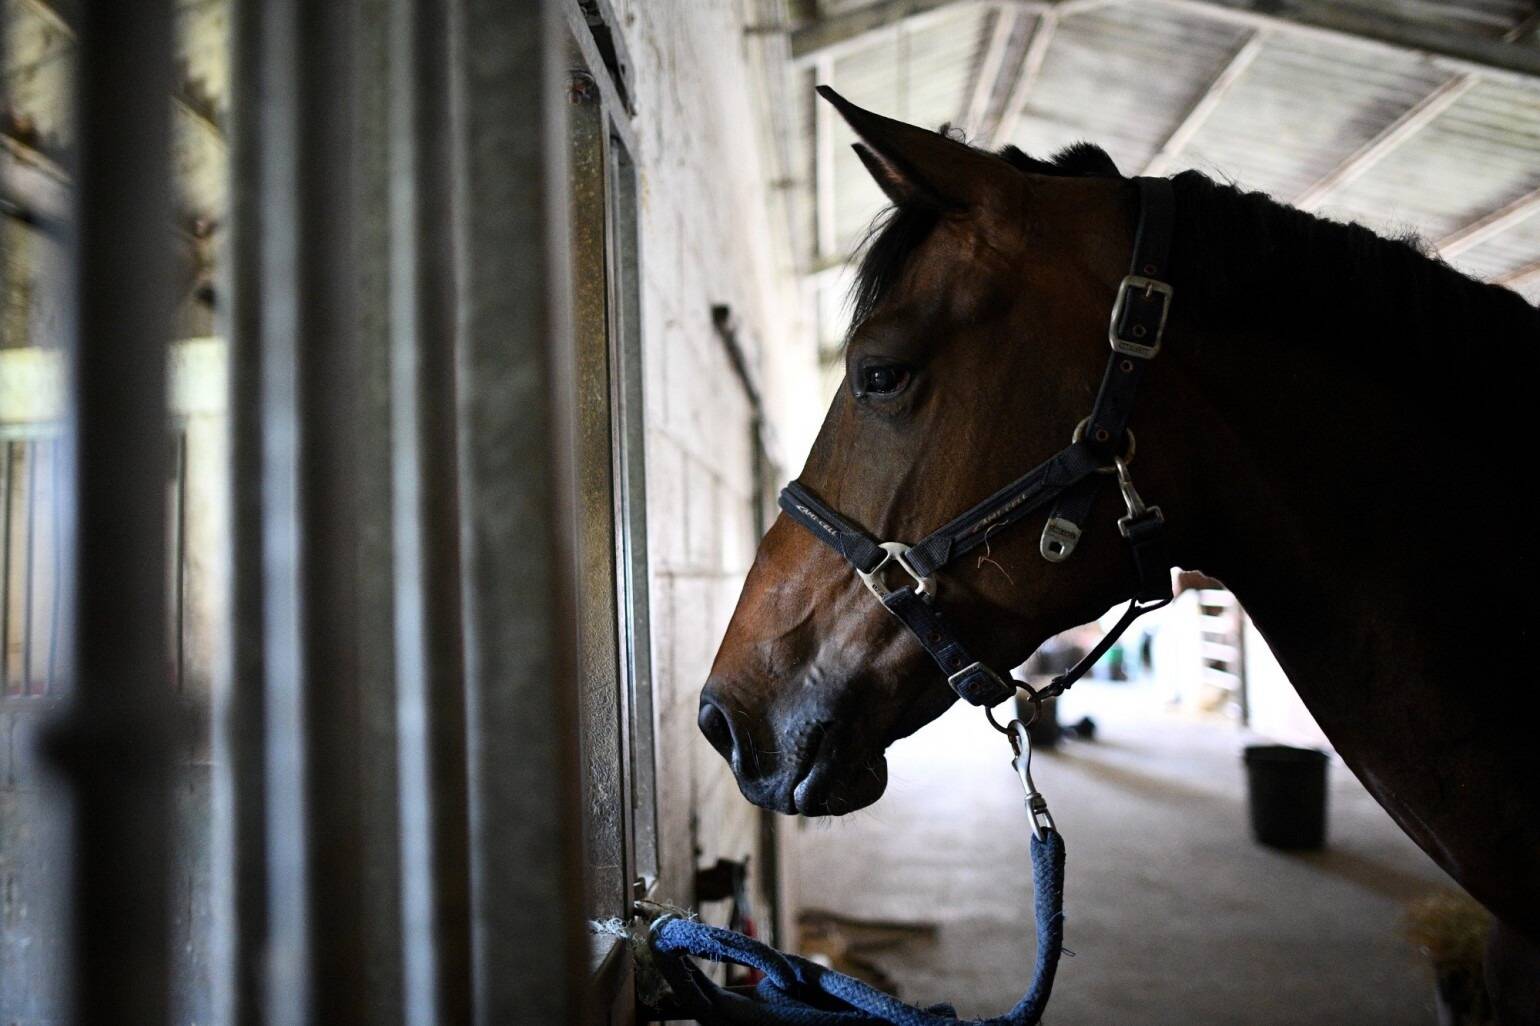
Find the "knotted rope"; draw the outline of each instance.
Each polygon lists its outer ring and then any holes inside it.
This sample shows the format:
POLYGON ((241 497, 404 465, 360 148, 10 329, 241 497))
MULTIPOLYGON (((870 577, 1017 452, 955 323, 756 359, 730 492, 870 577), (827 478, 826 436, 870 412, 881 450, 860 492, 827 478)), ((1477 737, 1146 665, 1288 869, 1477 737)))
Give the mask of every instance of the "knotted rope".
MULTIPOLYGON (((671 992, 670 1013, 696 1018, 704 1026, 959 1026, 955 1012, 948 1004, 924 1008, 907 1004, 862 982, 795 955, 786 954, 743 935, 667 911, 652 922, 644 937, 646 951, 638 953, 660 973, 671 992), (689 959, 695 957, 757 969, 764 977, 752 993, 725 990, 689 959)), ((1032 984, 1017 1005, 1002 1016, 968 1021, 977 1026, 1034 1026, 1039 1022, 1051 991, 1062 948, 1065 849, 1061 835, 1050 827, 1031 839, 1031 857, 1034 879, 1037 952, 1032 984)))

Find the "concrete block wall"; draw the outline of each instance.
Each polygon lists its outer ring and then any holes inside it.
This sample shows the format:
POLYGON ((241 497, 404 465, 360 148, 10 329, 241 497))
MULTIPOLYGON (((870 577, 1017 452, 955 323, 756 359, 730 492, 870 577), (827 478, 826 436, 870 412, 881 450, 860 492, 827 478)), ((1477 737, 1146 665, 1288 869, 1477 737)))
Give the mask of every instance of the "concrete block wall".
POLYGON ((757 77, 754 36, 743 31, 755 5, 729 0, 684 0, 678 3, 616 0, 616 17, 634 66, 637 117, 647 478, 652 620, 658 733, 661 892, 667 900, 690 901, 693 868, 723 858, 751 856, 753 868, 765 863, 759 847, 759 813, 740 796, 726 764, 704 741, 696 727, 698 697, 757 545, 754 407, 712 325, 712 304, 731 306, 752 377, 763 394, 772 436, 799 438, 806 426, 783 423, 787 387, 815 388, 816 361, 787 241, 771 189, 773 155, 764 149, 762 80, 757 77))

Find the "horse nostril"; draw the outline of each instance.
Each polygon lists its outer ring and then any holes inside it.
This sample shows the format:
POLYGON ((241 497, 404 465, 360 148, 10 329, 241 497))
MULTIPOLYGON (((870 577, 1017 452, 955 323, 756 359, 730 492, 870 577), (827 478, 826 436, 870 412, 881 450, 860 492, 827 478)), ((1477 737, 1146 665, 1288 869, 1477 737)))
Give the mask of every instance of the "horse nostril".
POLYGON ((702 733, 721 756, 731 762, 734 755, 734 740, 731 726, 725 713, 715 704, 708 699, 702 699, 698 719, 698 725, 702 733))

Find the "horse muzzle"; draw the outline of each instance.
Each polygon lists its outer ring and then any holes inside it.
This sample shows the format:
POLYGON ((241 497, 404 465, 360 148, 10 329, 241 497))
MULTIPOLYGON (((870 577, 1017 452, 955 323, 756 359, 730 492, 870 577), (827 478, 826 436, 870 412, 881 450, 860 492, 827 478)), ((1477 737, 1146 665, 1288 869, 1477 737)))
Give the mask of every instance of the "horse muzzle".
POLYGON ((814 712, 800 713, 781 725, 767 742, 755 741, 755 728, 767 725, 751 722, 747 714, 722 697, 722 689, 712 682, 702 692, 698 722, 701 732, 732 769, 743 796, 752 803, 772 811, 809 816, 840 815, 870 805, 882 795, 887 783, 887 765, 880 748, 873 755, 849 727, 814 712))

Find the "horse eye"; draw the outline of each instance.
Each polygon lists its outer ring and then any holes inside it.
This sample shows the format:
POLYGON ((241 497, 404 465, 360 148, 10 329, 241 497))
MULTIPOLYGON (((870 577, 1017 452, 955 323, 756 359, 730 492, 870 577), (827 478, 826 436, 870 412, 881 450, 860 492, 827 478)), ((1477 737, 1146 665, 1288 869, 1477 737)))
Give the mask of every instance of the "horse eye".
POLYGON ((861 394, 878 395, 890 395, 900 391, 907 382, 909 375, 908 369, 900 365, 874 365, 863 368, 860 373, 861 394))

